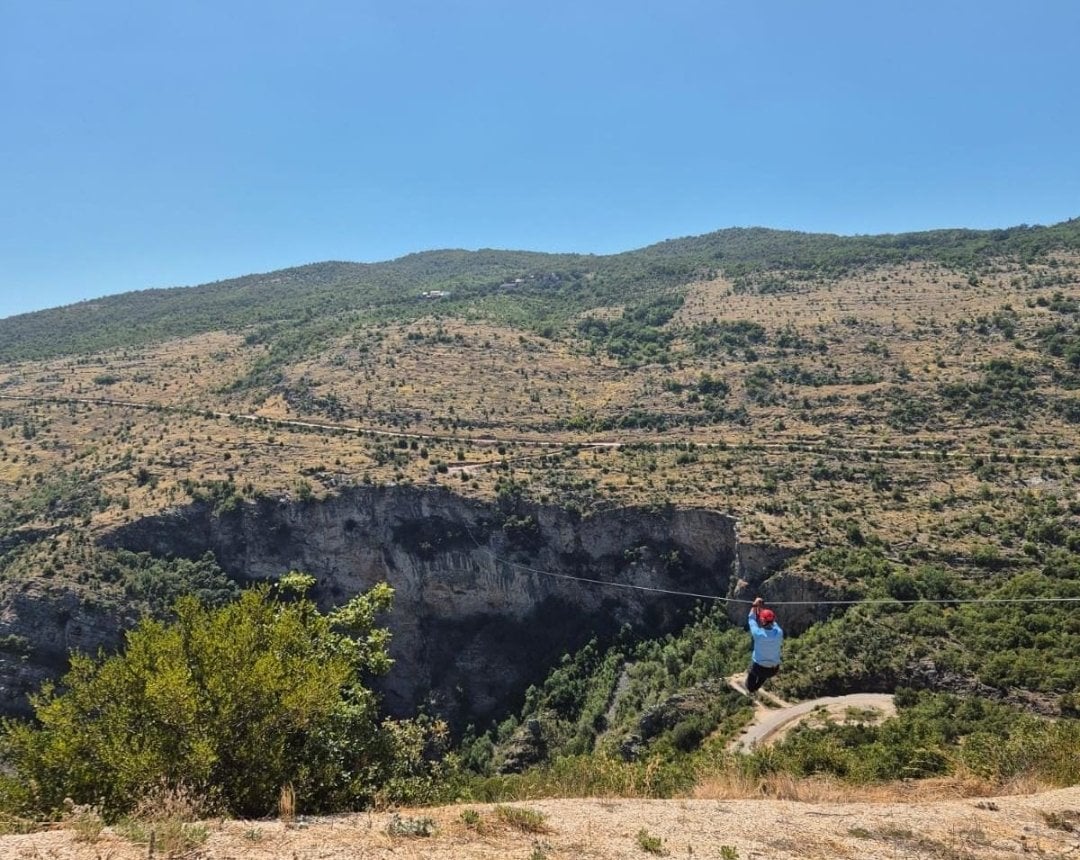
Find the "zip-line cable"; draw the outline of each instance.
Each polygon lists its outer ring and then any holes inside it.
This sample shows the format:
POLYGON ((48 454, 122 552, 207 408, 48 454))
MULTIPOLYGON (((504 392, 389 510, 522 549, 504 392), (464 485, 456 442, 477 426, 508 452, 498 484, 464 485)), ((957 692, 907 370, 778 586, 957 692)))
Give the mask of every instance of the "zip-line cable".
MULTIPOLYGON (((728 604, 753 605, 750 600, 717 595, 670 589, 579 576, 535 568, 502 558, 480 544, 471 531, 466 527, 470 537, 480 551, 488 555, 496 565, 503 565, 537 575, 607 587, 707 600, 728 604)), ((767 601, 770 606, 854 605, 976 604, 1061 603, 1080 603, 1080 597, 1033 597, 991 598, 951 598, 905 599, 881 598, 816 600, 767 601)))
POLYGON ((559 579, 570 580, 603 586, 614 587, 626 589, 723 602, 748 602, 707 594, 667 589, 624 582, 610 581, 559 573, 533 568, 500 558, 488 550, 481 548, 483 552, 487 553, 497 565, 505 565, 536 574, 559 579))

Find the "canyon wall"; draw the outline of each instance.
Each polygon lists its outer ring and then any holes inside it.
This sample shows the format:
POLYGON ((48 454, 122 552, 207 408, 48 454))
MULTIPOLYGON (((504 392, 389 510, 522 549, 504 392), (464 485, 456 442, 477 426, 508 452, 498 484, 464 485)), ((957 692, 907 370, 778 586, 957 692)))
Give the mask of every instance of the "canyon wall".
MULTIPOLYGON (((388 711, 406 715, 424 704, 460 729, 469 723, 481 725, 517 706, 527 685, 538 682, 564 653, 573 652, 594 637, 613 637, 626 625, 635 636, 657 636, 676 627, 696 601, 667 591, 746 598, 759 591, 772 598, 767 578, 793 552, 789 549, 739 544, 734 518, 708 509, 624 508, 583 517, 574 511, 513 499, 486 506, 441 489, 403 486, 346 488, 324 501, 262 498, 222 513, 201 502, 131 523, 105 536, 103 543, 160 556, 200 557, 209 549, 228 573, 240 581, 271 580, 294 568, 317 578, 316 598, 324 608, 337 604, 383 580, 395 588, 394 607, 385 620, 392 632, 393 670, 380 684, 388 711)), ((20 671, 0 666, 0 707, 16 710, 27 689, 57 669, 68 649, 114 648, 130 618, 102 618, 83 600, 74 605, 59 592, 41 604, 26 596, 4 600, 2 625, 30 642, 20 671)), ((804 611, 785 626, 791 633, 815 619, 804 611)), ((730 604, 729 616, 741 624, 746 605, 730 604)), ((794 582, 801 597, 812 585, 794 582)))

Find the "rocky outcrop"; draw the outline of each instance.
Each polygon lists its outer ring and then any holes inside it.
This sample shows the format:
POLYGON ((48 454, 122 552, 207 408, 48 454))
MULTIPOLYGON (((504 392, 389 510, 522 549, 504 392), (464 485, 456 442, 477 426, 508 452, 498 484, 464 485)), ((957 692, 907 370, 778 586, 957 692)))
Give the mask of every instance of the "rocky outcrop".
POLYGON ((978 697, 1014 705, 1026 710, 1043 716, 1056 717, 1061 715, 1061 702, 1059 697, 1015 688, 1004 690, 989 686, 972 677, 939 667, 931 658, 924 658, 908 668, 908 677, 904 679, 905 685, 918 689, 925 689, 967 697, 978 697))
POLYGON ((811 579, 796 571, 779 569, 799 551, 791 548, 739 544, 738 553, 738 577, 730 594, 736 600, 728 605, 728 614, 734 624, 745 625, 750 602, 757 596, 762 596, 769 605, 776 610, 779 621, 786 634, 796 635, 828 617, 833 608, 826 601, 837 599, 837 591, 825 583, 811 579))
POLYGON ((515 730, 500 752, 500 760, 496 770, 501 774, 520 773, 529 767, 542 761, 548 756, 548 741, 545 736, 542 720, 534 718, 529 718, 515 730))
POLYGON ((52 536, 59 532, 59 527, 49 528, 25 528, 16 530, 0 537, 0 556, 23 544, 35 542, 52 536))
POLYGON ((325 605, 336 604, 384 579, 396 589, 395 604, 389 618, 395 667, 383 684, 386 705, 393 713, 406 713, 425 703, 457 726, 484 722, 507 709, 562 654, 576 650, 594 636, 604 638, 627 624, 640 635, 657 635, 675 627, 694 600, 647 589, 729 595, 736 570, 757 580, 768 573, 758 565, 779 563, 784 553, 769 556, 757 550, 740 557, 734 519, 708 509, 626 508, 584 517, 572 511, 518 500, 488 507, 441 489, 406 487, 362 487, 347 489, 324 501, 258 500, 219 517, 208 504, 198 504, 125 526, 108 537, 111 543, 136 551, 197 557, 209 549, 228 573, 243 580, 273 579, 289 569, 301 569, 319 579, 318 599, 325 605))
MULTIPOLYGON (((730 698, 733 694, 724 680, 710 680, 673 694, 644 711, 639 720, 635 730, 627 735, 618 746, 623 759, 629 761, 639 758, 653 739, 678 725, 694 718, 704 718, 715 711, 718 701, 724 698, 730 698)), ((694 744, 700 742, 702 736, 699 732, 694 738, 694 744)))
POLYGON ((60 582, 46 584, 9 581, 0 590, 0 713, 26 715, 29 711, 29 695, 37 691, 45 681, 53 680, 67 669, 69 655, 72 651, 96 655, 100 649, 113 650, 119 645, 123 631, 136 623, 136 613, 120 605, 120 593, 104 599, 60 582))

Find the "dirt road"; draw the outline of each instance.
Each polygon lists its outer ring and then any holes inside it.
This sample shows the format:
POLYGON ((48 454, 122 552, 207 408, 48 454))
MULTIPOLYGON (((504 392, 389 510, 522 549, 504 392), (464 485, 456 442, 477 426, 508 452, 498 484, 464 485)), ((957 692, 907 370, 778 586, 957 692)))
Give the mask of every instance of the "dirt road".
POLYGON ((832 697, 826 697, 770 709, 759 702, 756 707, 754 721, 732 744, 732 749, 749 749, 778 739, 783 733, 810 716, 817 714, 827 714, 840 721, 853 716, 867 722, 877 722, 896 713, 893 697, 887 694, 862 693, 832 697))
MULTIPOLYGON (((894 715, 896 710, 892 694, 862 693, 820 698, 791 704, 762 687, 755 695, 754 702, 755 712, 753 720, 727 747, 733 751, 747 751, 758 745, 764 745, 779 739, 787 731, 806 719, 827 716, 839 721, 855 719, 865 723, 875 723, 894 715)), ((744 684, 744 674, 740 672, 727 678, 728 684, 739 693, 748 695, 744 684)))

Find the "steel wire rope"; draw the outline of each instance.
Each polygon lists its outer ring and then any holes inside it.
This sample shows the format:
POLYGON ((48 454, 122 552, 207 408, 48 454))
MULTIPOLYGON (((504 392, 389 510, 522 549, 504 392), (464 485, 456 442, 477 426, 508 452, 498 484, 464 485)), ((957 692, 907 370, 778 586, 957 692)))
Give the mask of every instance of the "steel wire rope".
MULTIPOLYGON (((768 601, 769 605, 776 606, 824 605, 894 605, 939 604, 1008 604, 1031 603, 1080 603, 1080 597, 1033 597, 986 598, 935 598, 905 599, 883 598, 782 601, 768 601)), ((622 582, 583 577, 536 568, 503 558, 481 544, 466 525, 466 530, 478 549, 489 556, 498 565, 503 565, 531 573, 552 578, 575 581, 603 586, 707 600, 724 603, 752 605, 750 600, 622 582)))

